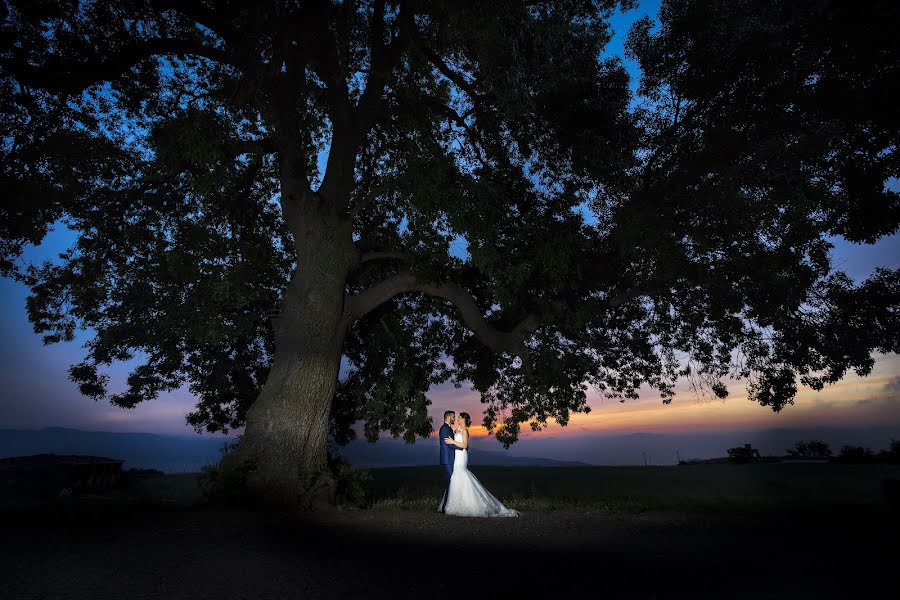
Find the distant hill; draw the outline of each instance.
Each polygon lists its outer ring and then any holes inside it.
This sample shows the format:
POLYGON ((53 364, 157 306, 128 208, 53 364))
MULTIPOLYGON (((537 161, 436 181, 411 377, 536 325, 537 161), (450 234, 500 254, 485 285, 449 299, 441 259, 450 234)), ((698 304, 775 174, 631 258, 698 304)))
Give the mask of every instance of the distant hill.
MULTIPOLYGON (((900 439, 900 427, 887 422, 882 427, 835 427, 782 428, 684 433, 637 432, 628 434, 599 432, 582 435, 526 435, 507 452, 493 439, 473 438, 470 459, 472 465, 524 466, 629 465, 675 465, 679 460, 712 459, 724 456, 729 448, 750 443, 765 457, 780 457, 800 439, 819 439, 830 444, 835 453, 845 444, 866 446, 876 451, 887 448, 891 439, 900 439)), ((166 435, 147 433, 120 433, 82 430, 60 427, 48 427, 40 430, 0 429, 0 458, 43 453, 96 455, 125 460, 124 468, 153 468, 168 472, 195 472, 220 458, 220 448, 235 438, 218 435, 166 435)), ((438 461, 437 438, 433 436, 409 445, 401 440, 385 436, 373 445, 359 439, 340 449, 340 453, 356 465, 367 468, 398 466, 436 465, 438 461)))
MULTIPOLYGON (((151 468, 170 473, 185 472, 198 472, 205 465, 219 461, 224 443, 234 441, 232 437, 206 435, 202 436, 168 435, 148 433, 125 433, 83 430, 60 427, 48 427, 38 430, 0 429, 0 458, 46 453, 63 454, 84 454, 124 460, 123 469, 136 468, 151 468)), ((363 441, 353 442, 340 450, 340 454, 357 466, 368 468, 395 466, 437 465, 438 461, 436 440, 421 440, 412 446, 387 437, 373 445, 363 441)), ((469 462, 473 465, 523 466, 574 466, 587 464, 582 462, 511 456, 503 452, 481 450, 474 447, 469 462)))
MULTIPOLYGON (((338 453, 357 466, 368 468, 403 466, 435 465, 439 464, 438 443, 435 438, 419 440, 414 444, 407 444, 401 440, 396 440, 388 437, 381 439, 374 444, 357 440, 340 449, 338 453)), ((504 466, 532 466, 549 467, 572 466, 588 466, 586 462, 522 456, 515 456, 499 451, 484 450, 474 445, 470 450, 469 464, 475 466, 481 465, 504 466)))
POLYGON ((819 439, 829 444, 836 454, 844 444, 865 446, 877 451, 888 448, 891 439, 900 439, 900 424, 893 424, 896 419, 886 416, 884 426, 870 426, 827 427, 823 426, 720 430, 681 432, 596 432, 574 435, 546 435, 547 432, 525 436, 509 451, 515 454, 552 457, 559 460, 579 460, 595 465, 649 465, 676 465, 678 460, 709 459, 727 456, 727 449, 749 443, 764 457, 771 456, 780 457, 799 440, 819 439))
POLYGON ((181 472, 197 472, 205 465, 218 461, 221 455, 220 450, 224 443, 233 439, 222 436, 186 436, 145 433, 125 433, 98 431, 89 431, 60 427, 49 427, 37 430, 0 429, 0 458, 46 453, 63 454, 84 454, 124 460, 123 469, 134 468, 151 468, 170 473, 181 472))

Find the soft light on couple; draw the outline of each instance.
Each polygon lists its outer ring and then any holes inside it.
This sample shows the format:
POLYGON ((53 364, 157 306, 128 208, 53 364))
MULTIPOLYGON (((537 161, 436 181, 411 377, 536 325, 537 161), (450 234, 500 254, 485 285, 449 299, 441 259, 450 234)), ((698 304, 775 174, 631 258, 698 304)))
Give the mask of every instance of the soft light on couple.
POLYGON ((470 517, 515 517, 520 515, 519 511, 507 508, 485 488, 468 468, 469 428, 472 420, 467 412, 460 412, 458 422, 455 411, 445 411, 444 422, 439 431, 440 464, 445 476, 445 491, 438 510, 445 514, 470 517))

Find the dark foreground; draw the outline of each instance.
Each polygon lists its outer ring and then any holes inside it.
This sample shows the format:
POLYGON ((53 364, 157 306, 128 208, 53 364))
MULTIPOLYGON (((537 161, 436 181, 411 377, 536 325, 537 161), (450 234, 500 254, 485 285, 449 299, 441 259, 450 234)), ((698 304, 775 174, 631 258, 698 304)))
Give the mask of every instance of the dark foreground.
POLYGON ((527 598, 542 594, 548 599, 577 594, 599 598, 861 599, 898 597, 898 516, 893 509, 871 507, 866 511, 736 515, 682 513, 652 510, 634 514, 601 514, 569 509, 528 512, 518 519, 462 519, 421 511, 384 509, 320 513, 315 519, 208 506, 123 506, 98 499, 48 509, 3 511, 0 565, 0 599, 262 598, 527 598))

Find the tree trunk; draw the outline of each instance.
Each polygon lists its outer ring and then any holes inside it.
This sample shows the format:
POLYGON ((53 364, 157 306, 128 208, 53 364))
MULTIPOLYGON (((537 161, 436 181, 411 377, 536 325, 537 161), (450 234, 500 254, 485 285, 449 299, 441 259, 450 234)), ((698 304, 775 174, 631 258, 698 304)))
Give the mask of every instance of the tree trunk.
POLYGON ((283 201, 285 217, 294 235, 298 266, 283 298, 278 316, 273 319, 276 339, 275 355, 268 378, 259 396, 247 411, 245 431, 236 450, 222 461, 220 470, 246 468, 246 493, 264 505, 291 508, 320 506, 334 501, 334 481, 327 469, 325 443, 329 428, 330 411, 338 379, 343 343, 351 319, 344 305, 345 282, 356 255, 349 224, 338 217, 333 208, 316 193, 293 196, 301 202, 283 201))

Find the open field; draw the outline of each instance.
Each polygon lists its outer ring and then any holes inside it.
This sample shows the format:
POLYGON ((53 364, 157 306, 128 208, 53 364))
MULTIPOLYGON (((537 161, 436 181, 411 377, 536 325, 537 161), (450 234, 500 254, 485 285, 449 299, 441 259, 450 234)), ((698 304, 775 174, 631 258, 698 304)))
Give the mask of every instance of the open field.
MULTIPOLYGON (((807 511, 880 507, 886 500, 883 480, 900 478, 900 465, 780 464, 760 464, 742 465, 712 464, 675 467, 563 467, 553 468, 476 466, 471 470, 496 496, 512 507, 525 511, 530 509, 549 510, 575 509, 610 513, 637 513, 650 510, 720 514, 780 511, 807 511)), ((369 469, 372 509, 432 510, 443 492, 441 474, 436 466, 369 469)), ((204 499, 194 473, 139 478, 134 485, 135 496, 160 504, 188 506, 202 504, 204 499)))
MULTIPOLYGON (((633 512, 651 509, 727 513, 777 509, 792 510, 828 509, 837 506, 860 508, 879 504, 884 501, 883 478, 900 479, 900 465, 768 464, 751 464, 745 465, 713 464, 672 467, 571 467, 549 468, 512 467, 471 467, 472 471, 491 492, 510 506, 523 510, 533 507, 548 509, 574 507, 619 510, 633 512)), ((408 467, 372 470, 375 506, 424 508, 437 503, 442 495, 441 475, 437 467, 408 467)))
POLYGON ((609 467, 561 469, 472 469, 488 488, 525 512, 517 519, 468 519, 443 516, 434 511, 440 484, 438 468, 388 469, 374 471, 372 510, 335 510, 302 516, 207 505, 192 474, 135 479, 120 495, 86 496, 41 508, 0 511, 0 597, 21 599, 222 598, 460 598, 465 596, 562 597, 589 594, 608 599, 694 598, 701 599, 891 598, 897 594, 895 567, 900 559, 900 510, 887 502, 879 487, 882 479, 897 476, 897 467, 833 465, 699 465, 673 468, 609 467))

